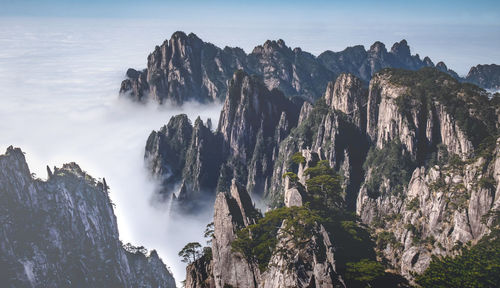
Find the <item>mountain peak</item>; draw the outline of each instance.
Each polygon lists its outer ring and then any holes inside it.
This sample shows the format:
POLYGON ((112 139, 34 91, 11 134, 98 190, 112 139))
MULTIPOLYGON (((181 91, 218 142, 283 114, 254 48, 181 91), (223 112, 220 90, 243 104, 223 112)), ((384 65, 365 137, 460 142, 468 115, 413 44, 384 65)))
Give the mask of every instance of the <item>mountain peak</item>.
POLYGON ((394 43, 391 49, 391 52, 397 55, 404 56, 409 56, 411 55, 410 51, 410 47, 408 45, 407 41, 404 39, 399 42, 394 43))
POLYGON ((187 38, 188 37, 185 32, 181 31, 177 31, 172 34, 171 39, 187 38))
POLYGON ((376 53, 385 52, 387 51, 384 43, 380 42, 381 41, 376 41, 375 43, 371 45, 370 50, 371 51, 376 53))

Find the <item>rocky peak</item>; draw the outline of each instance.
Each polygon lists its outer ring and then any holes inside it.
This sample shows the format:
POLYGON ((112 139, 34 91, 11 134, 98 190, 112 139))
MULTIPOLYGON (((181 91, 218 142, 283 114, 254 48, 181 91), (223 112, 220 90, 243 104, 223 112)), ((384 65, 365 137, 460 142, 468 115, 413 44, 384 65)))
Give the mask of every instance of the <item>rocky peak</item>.
POLYGON ((382 54, 387 52, 387 50, 384 43, 380 42, 381 41, 377 41, 375 42, 370 47, 370 48, 368 52, 371 54, 382 54))
POLYGON ((436 64, 436 69, 440 70, 441 71, 446 73, 448 70, 448 68, 444 62, 441 61, 436 64))
POLYGON ((94 287, 175 287, 175 282, 171 274, 156 253, 151 253, 149 257, 141 253, 135 254, 124 248, 119 240, 116 220, 105 181, 98 181, 87 174, 75 163, 66 164, 61 168, 56 168, 47 181, 33 178, 29 170, 23 152, 18 148, 9 147, 4 155, 0 155, 0 218, 6 220, 0 227, 1 238, 0 244, 2 284, 10 287, 35 287, 41 284, 52 287, 71 286, 94 287))
POLYGON ((327 105, 332 109, 340 111, 352 119, 353 123, 357 126, 363 129, 366 124, 366 115, 364 111, 367 103, 367 93, 363 86, 362 81, 358 78, 351 74, 341 74, 336 80, 335 82, 330 82, 327 87, 324 97, 327 105))
POLYGON ((252 54, 263 54, 282 53, 289 54, 292 52, 291 48, 287 46, 284 40, 280 39, 276 41, 274 40, 268 40, 262 45, 257 46, 253 49, 252 54))
POLYGON ((176 181, 182 171, 186 153, 193 132, 193 128, 186 114, 181 114, 171 118, 167 125, 163 126, 159 131, 152 131, 148 139, 146 144, 144 157, 148 168, 154 176, 161 180, 166 184, 176 181))
MULTIPOLYGON (((432 67, 433 63, 428 59, 421 60, 418 55, 412 56, 407 41, 403 40, 393 45, 389 53, 384 44, 378 41, 373 44, 367 52, 362 45, 349 47, 339 52, 326 51, 317 57, 299 48, 291 49, 282 39, 266 41, 263 45, 256 46, 248 56, 242 49, 226 47, 221 49, 210 43, 204 42, 193 33, 187 35, 183 32, 176 32, 148 56, 147 69, 141 71, 130 69, 126 79, 122 83, 119 94, 136 101, 144 102, 151 100, 161 103, 168 102, 180 104, 188 100, 195 100, 201 102, 209 102, 223 100, 227 93, 227 86, 235 71, 240 69, 252 74, 260 75, 269 90, 278 88, 288 97, 299 97, 313 101, 321 97, 329 81, 341 73, 352 73, 367 83, 375 73, 384 68, 390 67, 415 70, 425 67, 432 67)), ((458 79, 458 75, 451 70, 447 70, 449 74, 458 79)))
MULTIPOLYGON (((222 136, 224 153, 230 163, 241 163, 245 166, 240 169, 233 170, 231 178, 235 178, 241 183, 247 183, 247 189, 261 196, 266 188, 266 180, 272 173, 272 165, 273 149, 268 148, 279 144, 271 141, 276 135, 277 129, 280 125, 291 127, 296 126, 299 108, 280 92, 276 90, 269 91, 262 81, 255 76, 251 76, 242 71, 236 71, 229 85, 228 94, 222 110, 217 131, 222 136)), ((288 133, 287 129, 278 128, 279 138, 285 138, 288 133)))
POLYGON ((434 67, 434 64, 431 59, 427 56, 423 59, 423 61, 426 67, 434 67))
POLYGON ((399 57, 411 57, 410 48, 408 45, 406 40, 404 39, 399 42, 394 43, 391 49, 391 52, 399 57))
POLYGON ((256 210, 248 193, 241 185, 236 182, 236 179, 233 179, 231 184, 230 193, 231 197, 235 200, 238 206, 243 220, 244 226, 247 226, 254 223, 255 219, 256 210))
POLYGON ((237 231, 245 226, 245 223, 252 223, 256 220, 253 215, 256 211, 247 192, 233 181, 231 188, 231 195, 224 192, 219 193, 216 198, 214 209, 214 238, 212 244, 213 256, 213 273, 216 287, 225 287, 225 285, 230 285, 234 287, 257 287, 257 280, 259 276, 258 268, 253 263, 249 262, 239 253, 232 251, 231 243, 235 240, 237 231), (236 196, 236 198, 230 195, 236 196))

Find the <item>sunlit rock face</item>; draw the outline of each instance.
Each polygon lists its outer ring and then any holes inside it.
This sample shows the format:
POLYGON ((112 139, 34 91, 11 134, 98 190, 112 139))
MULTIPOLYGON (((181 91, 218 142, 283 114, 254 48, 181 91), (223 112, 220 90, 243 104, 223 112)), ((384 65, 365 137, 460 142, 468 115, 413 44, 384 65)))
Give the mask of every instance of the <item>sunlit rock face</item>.
POLYGON ((269 193, 271 200, 283 197, 285 205, 293 206, 293 189, 287 186, 283 173, 293 170, 303 185, 307 179, 306 171, 314 155, 322 160, 327 160, 343 176, 346 193, 347 208, 355 211, 365 223, 376 229, 375 238, 380 234, 381 252, 400 273, 409 278, 412 272, 422 272, 427 268, 432 255, 454 255, 459 247, 470 241, 474 243, 488 232, 498 210, 498 182, 497 178, 498 148, 495 144, 498 126, 498 105, 495 99, 479 88, 463 83, 435 70, 423 70, 416 72, 388 69, 375 74, 366 90, 362 87, 356 89, 354 76, 342 75, 328 85, 324 100, 302 106, 298 127, 281 143, 269 193), (294 168, 290 163, 293 155, 299 152, 305 159, 294 168), (359 124, 363 116, 367 116, 365 126, 359 124))
POLYGON ((0 215, 1 223, 0 232, 2 236, 0 240, 0 277, 5 287, 175 287, 175 280, 155 251, 146 256, 145 249, 128 245, 124 248, 119 240, 116 220, 105 180, 99 181, 88 175, 75 163, 64 164, 62 168, 51 169, 47 167, 48 179, 44 181, 36 178, 30 172, 21 149, 9 147, 4 155, 0 155, 0 215))

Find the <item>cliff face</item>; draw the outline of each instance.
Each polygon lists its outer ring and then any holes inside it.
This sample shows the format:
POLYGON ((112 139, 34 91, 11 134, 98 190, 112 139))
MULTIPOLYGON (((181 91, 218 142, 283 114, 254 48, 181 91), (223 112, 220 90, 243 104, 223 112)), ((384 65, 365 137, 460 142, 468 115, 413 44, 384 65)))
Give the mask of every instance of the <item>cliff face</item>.
POLYGON ((385 70, 376 74, 371 81, 367 92, 357 86, 354 76, 340 75, 335 82, 329 84, 323 101, 319 100, 314 105, 304 104, 299 119, 299 124, 281 144, 268 197, 279 205, 281 196, 293 195, 281 175, 288 171, 297 172, 298 179, 303 185, 308 178, 304 173, 314 155, 329 162, 343 176, 347 209, 354 209, 363 221, 375 229, 378 249, 397 271, 410 278, 410 271, 421 272, 428 266, 432 254, 447 255, 456 253, 458 247, 470 241, 476 241, 489 232, 488 224, 495 217, 498 182, 495 177, 497 158, 494 142, 498 127, 497 103, 481 90, 467 84, 462 84, 454 79, 436 71, 426 69, 416 72, 393 70, 385 70), (290 164, 292 156, 299 151, 305 160, 294 167, 290 164), (364 116, 366 116, 366 126, 360 125, 364 116))
POLYGON ((147 256, 142 252, 133 253, 123 248, 118 236, 116 220, 105 182, 98 182, 83 171, 74 163, 66 164, 61 168, 56 168, 53 173, 48 167, 49 177, 47 181, 34 179, 29 170, 22 151, 17 148, 8 147, 6 154, 0 156, 0 176, 1 246, 0 260, 2 284, 14 287, 54 287, 69 286, 76 287, 103 286, 126 287, 175 287, 175 280, 154 251, 147 256))
POLYGON ((230 194, 221 192, 216 199, 214 209, 214 238, 212 243, 213 259, 213 271, 216 287, 223 287, 226 285, 230 285, 234 287, 258 287, 259 270, 256 264, 247 260, 243 255, 232 251, 231 243, 235 240, 237 231, 242 228, 251 224, 254 224, 258 216, 258 213, 253 206, 250 197, 243 187, 238 187, 237 181, 232 181, 230 189, 230 194))
POLYGON ((210 124, 205 125, 198 118, 193 127, 185 115, 179 115, 172 118, 167 125, 157 132, 152 131, 146 146, 145 158, 152 175, 161 180, 163 195, 171 195, 179 183, 181 187, 177 197, 184 207, 197 205, 193 202, 207 203, 207 199, 214 199, 217 191, 227 191, 231 184, 231 179, 235 178, 246 187, 251 194, 262 196, 269 184, 279 142, 287 136, 291 128, 296 125, 299 106, 286 98, 277 90, 269 91, 262 81, 239 70, 230 81, 228 93, 221 114, 217 131, 211 131, 210 124))
POLYGON ((493 211, 497 211, 499 206, 498 197, 494 191, 498 189, 497 180, 493 177, 497 174, 498 150, 499 141, 496 150, 490 159, 480 157, 467 163, 439 165, 427 168, 423 167, 416 168, 413 172, 408 185, 402 195, 388 195, 373 199, 367 196, 365 188, 361 190, 358 199, 358 213, 366 223, 370 223, 380 231, 377 235, 380 243, 384 242, 381 247, 384 254, 393 266, 398 268, 404 276, 410 277, 410 272, 422 273, 428 266, 432 255, 452 255, 459 253, 457 249, 466 243, 470 242, 474 243, 489 232, 488 224, 495 218, 493 211))
POLYGON ((373 144, 364 165, 366 176, 357 198, 356 211, 363 221, 375 228, 379 248, 392 265, 406 277, 411 278, 411 272, 421 273, 428 267, 432 255, 449 255, 455 253, 458 247, 470 241, 476 241, 489 232, 487 225, 491 213, 496 209, 494 191, 499 183, 493 180, 496 155, 494 144, 496 133, 496 113, 483 91, 431 70, 422 70, 417 72, 387 71, 378 73, 370 82, 367 111, 367 133, 373 144))
MULTIPOLYGON (((261 196, 268 187, 278 143, 288 135, 290 128, 295 126, 297 121, 298 107, 280 92, 276 90, 269 91, 259 80, 240 71, 236 73, 231 82, 229 91, 220 117, 218 131, 223 139, 223 149, 227 158, 226 167, 234 169, 229 179, 236 178, 240 183, 244 183, 250 194, 256 194, 261 196)), ((221 179, 220 187, 228 187, 227 180, 221 179)))
POLYGON ((488 65, 478 65, 471 68, 468 74, 465 79, 469 82, 477 85, 486 89, 490 89, 499 90, 500 88, 500 65, 492 64, 488 65))
POLYGON ((346 192, 347 205, 354 208, 355 198, 363 177, 362 165, 368 149, 368 138, 365 134, 366 119, 367 91, 360 79, 351 74, 342 74, 333 82, 329 82, 324 97, 316 102, 314 106, 306 102, 302 107, 299 118, 299 124, 296 129, 293 129, 289 136, 281 142, 277 159, 274 163, 274 170, 270 186, 266 191, 266 196, 274 203, 279 200, 281 192, 284 186, 284 180, 282 175, 288 171, 296 172, 301 182, 305 184, 305 178, 303 173, 308 167, 308 163, 313 155, 318 155, 320 160, 326 160, 337 170, 342 170, 346 192), (300 152, 306 159, 305 163, 299 165, 292 170, 290 159, 295 152, 300 152))
MULTIPOLYGON (((151 100, 159 103, 170 102, 177 104, 193 100, 201 102, 223 101, 227 95, 228 85, 234 72, 240 69, 250 74, 260 75, 269 91, 277 87, 288 97, 298 97, 312 101, 321 97, 329 81, 342 73, 351 73, 367 83, 378 70, 389 67, 415 70, 425 67, 434 67, 433 62, 427 57, 421 60, 419 55, 411 55, 409 46, 405 40, 394 44, 389 52, 383 43, 376 42, 367 50, 362 46, 350 47, 340 52, 326 51, 317 57, 298 48, 290 49, 283 40, 273 41, 268 40, 262 45, 256 46, 250 54, 246 54, 242 49, 226 47, 222 49, 201 40, 194 34, 187 35, 182 32, 175 32, 171 38, 156 48, 148 57, 147 68, 141 71, 130 69, 126 72, 127 79, 121 83, 120 95, 141 102, 151 100)), ((453 76, 458 77, 454 72, 446 68, 446 72, 453 76)), ((438 68, 446 67, 443 62, 438 68)))
MULTIPOLYGON (((304 202, 303 193, 310 176, 306 170, 322 159, 341 175, 343 209, 357 213, 361 221, 370 227, 378 260, 387 263, 387 267, 411 280, 413 272, 421 273, 428 267, 432 255, 454 255, 468 242, 475 243, 490 231, 498 216, 499 174, 498 100, 473 85, 461 83, 452 77, 435 69, 426 68, 415 72, 393 69, 383 70, 374 75, 367 88, 361 80, 352 74, 343 74, 328 84, 324 96, 313 104, 303 103, 296 122, 289 122, 284 137, 275 138, 273 155, 269 163, 273 165, 272 174, 265 196, 270 206, 301 206, 304 202)), ((242 287, 329 287, 344 284, 336 275, 335 261, 326 260, 337 255, 335 239, 343 239, 341 234, 324 234, 321 226, 316 227, 308 243, 313 247, 294 247, 286 237, 279 239, 277 246, 285 254, 273 254, 265 270, 255 269, 255 259, 243 257, 229 247, 235 239, 235 232, 254 222, 245 217, 237 198, 222 193, 218 195, 216 203, 216 228, 223 232, 214 247, 213 274, 206 279, 214 279, 217 286, 228 283, 242 287), (244 272, 252 276, 233 278, 244 272), (239 208, 230 210, 232 200, 239 208)), ((238 87, 240 103, 233 106, 234 97, 228 93, 219 128, 226 144, 235 143, 224 148, 230 156, 248 164, 250 157, 247 151, 256 151, 254 138, 258 138, 258 132, 249 127, 260 127, 254 120, 254 106, 242 105, 247 94, 255 94, 255 89, 238 87)), ((283 115, 279 121, 275 119, 267 124, 282 128, 283 115)), ((266 101, 257 97, 254 103, 266 101)))
MULTIPOLYGON (((315 231, 310 236, 308 243, 305 247, 296 247, 291 240, 278 232, 278 247, 273 254, 265 270, 259 269, 259 264, 255 258, 246 256, 234 249, 231 245, 237 237, 237 231, 256 223, 262 216, 259 211, 255 209, 249 195, 243 187, 233 180, 229 192, 222 192, 217 195, 214 208, 214 234, 212 242, 212 259, 208 260, 205 255, 187 267, 186 287, 270 287, 274 288, 283 287, 346 287, 335 269, 334 248, 329 236, 321 225, 316 225, 315 231)), ((282 223, 283 228, 286 223, 282 223)))

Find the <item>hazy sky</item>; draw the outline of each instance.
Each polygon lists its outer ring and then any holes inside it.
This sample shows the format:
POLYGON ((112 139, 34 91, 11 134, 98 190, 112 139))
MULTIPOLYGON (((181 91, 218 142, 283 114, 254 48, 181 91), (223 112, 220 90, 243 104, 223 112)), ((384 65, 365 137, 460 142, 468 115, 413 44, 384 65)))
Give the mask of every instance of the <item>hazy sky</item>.
MULTIPOLYGON (((465 75, 472 65, 500 63, 500 18, 500 1, 412 1, 324 1, 320 0, 304 1, 277 1, 273 0, 235 1, 210 1, 110 0, 106 1, 92 0, 0 0, 0 17, 4 19, 13 18, 22 23, 25 17, 43 19, 59 18, 66 25, 76 18, 93 18, 92 23, 101 24, 94 33, 105 30, 111 20, 113 25, 134 26, 143 27, 143 35, 149 35, 155 43, 160 43, 176 30, 194 32, 204 40, 220 46, 239 46, 249 53, 252 48, 268 39, 284 39, 289 46, 302 48, 316 55, 326 50, 340 51, 349 46, 360 44, 368 47, 377 40, 384 42, 389 49, 394 42, 406 39, 409 43, 413 53, 431 57, 435 63, 441 60, 461 75, 465 75), (164 32, 154 34, 149 31, 158 32, 160 28, 164 32)), ((120 39, 125 43, 137 41, 125 33, 120 39)))
POLYGON ((326 50, 338 51, 359 43, 368 47, 377 40, 384 42, 389 49, 394 42, 406 38, 414 53, 431 57, 436 64, 441 59, 460 74, 466 74, 471 66, 478 64, 500 63, 500 1, 415 1, 412 5, 402 1, 291 1, 286 2, 253 0, 245 4, 225 1, 142 1, 54 0, 50 1, 0 0, 0 136, 0 154, 11 144, 25 150, 30 169, 45 178, 45 164, 51 166, 74 161, 96 178, 106 177, 116 209, 121 238, 136 244, 158 249, 165 262, 172 267, 177 280, 184 280, 185 271, 176 254, 185 242, 201 240, 204 225, 210 221, 210 216, 201 215, 201 219, 168 220, 164 207, 151 207, 150 201, 155 187, 144 172, 142 159, 146 140, 151 130, 157 129, 176 113, 187 113, 192 119, 201 114, 203 120, 210 116, 216 123, 220 109, 220 104, 201 108, 197 105, 159 110, 154 107, 142 107, 118 100, 118 89, 128 67, 145 68, 148 53, 177 30, 196 33, 200 38, 220 46, 240 46, 247 52, 268 39, 284 39, 289 46, 300 47, 317 55, 326 50))

